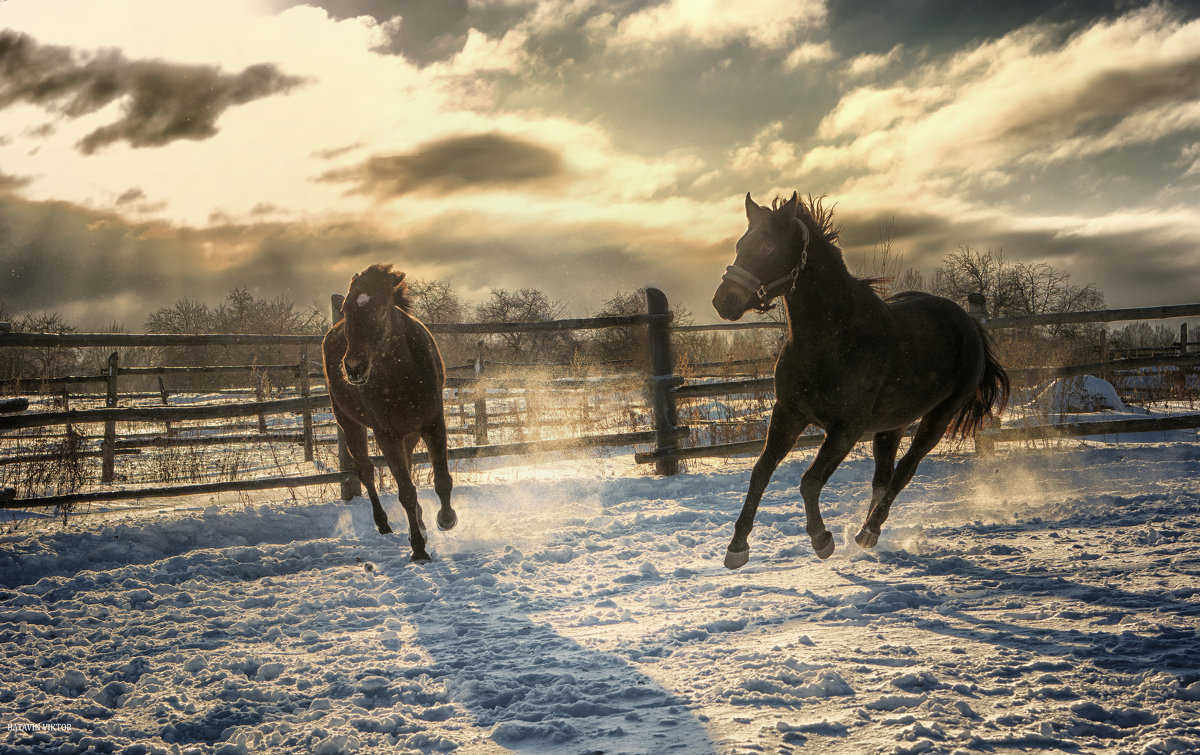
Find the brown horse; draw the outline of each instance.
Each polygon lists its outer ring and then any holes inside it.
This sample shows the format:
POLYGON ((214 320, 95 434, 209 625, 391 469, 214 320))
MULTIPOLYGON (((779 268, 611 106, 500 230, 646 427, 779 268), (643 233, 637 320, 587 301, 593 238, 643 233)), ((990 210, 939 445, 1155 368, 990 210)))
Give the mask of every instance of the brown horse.
POLYGON ((452 484, 447 461, 447 434, 443 409, 444 364, 430 331, 408 311, 404 273, 393 271, 390 265, 374 265, 354 276, 342 308, 343 318, 333 325, 322 342, 324 370, 336 420, 342 431, 359 476, 368 491, 378 532, 386 534, 392 531, 374 485, 374 468, 369 455, 366 430, 370 427, 398 484, 399 497, 408 519, 413 561, 429 561, 417 493, 410 474, 412 451, 419 438, 424 440, 432 463, 435 489, 441 503, 436 524, 445 531, 454 527, 458 519, 450 503, 452 484))
POLYGON ((783 296, 790 331, 775 370, 776 397, 764 446, 751 474, 748 492, 724 561, 727 568, 739 568, 749 560, 748 538, 761 497, 774 470, 809 424, 824 429, 826 438, 801 481, 807 532, 820 559, 834 552, 834 540, 822 521, 818 496, 831 475, 863 434, 872 434, 875 463, 872 500, 866 519, 855 539, 861 547, 874 547, 894 499, 912 478, 919 462, 947 434, 972 437, 995 406, 1002 410, 1009 393, 1009 380, 980 324, 956 303, 927 293, 907 292, 882 300, 872 287, 877 281, 856 279, 846 269, 829 212, 810 198, 806 205, 795 195, 766 209, 746 196, 748 229, 737 243, 735 263, 728 268, 712 302, 722 318, 735 321, 751 308, 765 312, 773 298, 783 296), (896 464, 896 455, 907 426, 920 419, 907 451, 896 464))

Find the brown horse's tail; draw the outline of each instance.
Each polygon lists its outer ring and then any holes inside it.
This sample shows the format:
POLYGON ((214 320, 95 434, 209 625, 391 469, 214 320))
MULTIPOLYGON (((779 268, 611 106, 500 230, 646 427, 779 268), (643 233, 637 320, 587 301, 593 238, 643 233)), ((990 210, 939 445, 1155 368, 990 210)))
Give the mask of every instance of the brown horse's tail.
POLYGON ((949 436, 963 438, 974 437, 982 426, 985 419, 1004 410, 1010 395, 1010 382, 1007 373, 996 357, 992 345, 991 339, 979 322, 975 320, 975 325, 983 342, 984 356, 984 370, 973 398, 964 404, 955 415, 948 429, 949 436))

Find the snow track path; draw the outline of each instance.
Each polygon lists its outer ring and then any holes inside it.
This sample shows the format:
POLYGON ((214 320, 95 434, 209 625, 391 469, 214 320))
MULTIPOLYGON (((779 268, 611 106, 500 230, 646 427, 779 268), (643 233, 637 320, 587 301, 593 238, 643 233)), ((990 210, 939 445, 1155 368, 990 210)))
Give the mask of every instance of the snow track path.
MULTIPOLYGON (((870 461, 857 453, 833 476, 823 500, 839 548, 828 562, 815 559, 806 536, 797 486, 811 454, 796 454, 782 465, 768 489, 751 540, 751 562, 737 573, 720 566, 753 460, 698 465, 673 479, 642 476, 612 460, 460 479, 454 498, 461 522, 454 532, 430 531, 433 564, 412 566, 403 535, 378 536, 365 503, 235 503, 170 513, 75 518, 68 529, 27 523, 0 538, 1 750, 5 752, 222 753, 298 752, 922 753, 1051 751, 1133 753, 1200 752, 1200 442, 1004 452, 983 462, 962 456, 930 456, 899 501, 875 551, 861 551, 852 542, 869 495, 870 461)), ((427 513, 437 507, 431 492, 421 487, 427 513)))

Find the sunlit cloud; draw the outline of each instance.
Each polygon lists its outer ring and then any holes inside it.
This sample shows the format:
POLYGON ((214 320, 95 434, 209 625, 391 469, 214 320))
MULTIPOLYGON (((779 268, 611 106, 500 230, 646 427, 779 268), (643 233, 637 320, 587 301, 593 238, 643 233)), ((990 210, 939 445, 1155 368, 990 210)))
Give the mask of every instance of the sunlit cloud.
POLYGON ((1099 22, 1056 45, 1053 28, 1026 28, 942 62, 925 65, 902 84, 887 89, 863 88, 848 93, 820 126, 819 134, 836 142, 811 151, 802 166, 804 170, 889 171, 914 180, 946 172, 982 178, 1018 161, 1048 163, 1153 140, 1196 126, 1197 93, 1200 89, 1200 22, 1180 24, 1163 8, 1155 6, 1109 21, 1099 22))
POLYGON ((903 52, 903 45, 897 45, 885 54, 865 54, 854 57, 847 65, 847 72, 853 77, 861 77, 873 74, 886 69, 897 63, 901 59, 903 52))
POLYGON ((776 48, 785 44, 796 29, 822 26, 827 15, 824 0, 766 0, 749 7, 720 0, 669 0, 630 15, 622 21, 611 43, 615 45, 646 45, 674 38, 689 40, 706 46, 717 46, 741 38, 760 47, 776 48))

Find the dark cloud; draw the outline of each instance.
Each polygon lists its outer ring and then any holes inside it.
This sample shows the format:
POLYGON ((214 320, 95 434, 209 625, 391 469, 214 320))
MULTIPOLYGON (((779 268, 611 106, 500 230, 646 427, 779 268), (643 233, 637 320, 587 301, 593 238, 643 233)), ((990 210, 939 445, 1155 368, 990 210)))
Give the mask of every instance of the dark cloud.
POLYGON ((185 298, 216 303, 234 288, 245 288, 264 296, 286 295, 299 305, 327 308, 329 294, 344 289, 345 281, 328 272, 343 251, 374 236, 355 224, 323 228, 316 232, 282 224, 262 223, 196 229, 153 223, 130 223, 117 216, 62 202, 36 202, 5 195, 0 198, 0 301, 10 313, 58 311, 83 331, 118 322, 135 332, 140 330, 148 314, 185 298), (214 270, 208 250, 249 249, 248 254, 214 270))
POLYGON ((699 249, 663 241, 659 233, 616 224, 544 228, 533 226, 501 230, 479 227, 472 209, 449 214, 418 234, 400 239, 356 221, 308 228, 285 223, 230 223, 201 229, 123 222, 118 216, 61 202, 36 202, 14 197, 0 197, 0 302, 10 314, 57 311, 83 331, 118 322, 136 333, 150 313, 185 298, 216 304, 235 288, 245 288, 261 296, 286 296, 301 306, 315 306, 327 312, 330 294, 344 291, 349 273, 377 262, 387 262, 409 271, 434 268, 468 298, 488 288, 538 288, 567 303, 573 313, 589 314, 618 292, 650 285, 663 288, 674 302, 691 307, 709 300, 725 264, 717 258, 734 240, 699 249), (239 255, 214 268, 210 254, 236 248, 239 255), (580 244, 578 238, 604 238, 604 242, 580 244), (711 264, 678 263, 703 258, 711 264), (477 235, 462 231, 478 228, 477 235))
MULTIPOLYGON (((983 40, 999 38, 1016 29, 1037 22, 1064 25, 1067 29, 1082 22, 1091 23, 1099 19, 1115 17, 1132 9, 1154 3, 1120 0, 1058 0, 1052 3, 1041 0, 1014 0, 1004 3, 954 0, 830 0, 828 21, 830 36, 837 50, 847 56, 865 53, 886 53, 898 44, 942 54, 960 49, 983 40)), ((1192 0, 1177 0, 1167 5, 1191 16, 1200 12, 1200 4, 1192 0)))
POLYGON ((161 146, 178 139, 206 139, 217 133, 216 123, 226 109, 297 87, 304 80, 284 74, 271 64, 253 65, 236 74, 225 74, 218 67, 175 64, 163 61, 129 61, 116 51, 103 51, 87 58, 66 47, 41 45, 27 35, 7 30, 0 32, 0 110, 19 102, 35 103, 71 119, 93 113, 118 100, 124 100, 123 115, 116 121, 97 129, 82 139, 77 147, 86 154, 121 140, 135 147, 161 146))
POLYGON ((135 187, 124 192, 115 200, 118 206, 125 204, 140 202, 144 201, 146 198, 144 191, 135 187))
POLYGON ((428 143, 408 154, 373 156, 364 163, 348 169, 326 172, 318 181, 356 183, 355 191, 386 197, 393 197, 419 191, 442 194, 468 189, 527 186, 544 182, 560 176, 564 170, 559 153, 542 146, 496 133, 447 138, 428 143))
POLYGON ((504 3, 471 3, 465 0, 316 0, 273 0, 272 6, 281 9, 303 4, 320 7, 336 20, 369 16, 392 31, 379 51, 400 55, 420 66, 449 59, 464 49, 470 29, 475 29, 492 36, 501 36, 529 11, 530 6, 504 3))
POLYGON ((1194 253, 1194 240, 1167 228, 1161 233, 1118 229, 1107 233, 1072 234, 1052 227, 1035 230, 1016 230, 998 223, 995 219, 960 219, 898 207, 894 213, 857 214, 852 211, 838 214, 845 227, 842 239, 848 267, 869 274, 873 247, 880 238, 881 223, 894 224, 893 251, 903 255, 902 265, 931 275, 948 254, 961 246, 1001 252, 1008 258, 1027 262, 1045 262, 1069 276, 1078 285, 1095 284, 1111 307, 1129 307, 1193 302, 1200 287, 1200 261, 1194 253))
POLYGON ((0 196, 24 187, 31 183, 31 178, 12 175, 0 171, 0 196))

